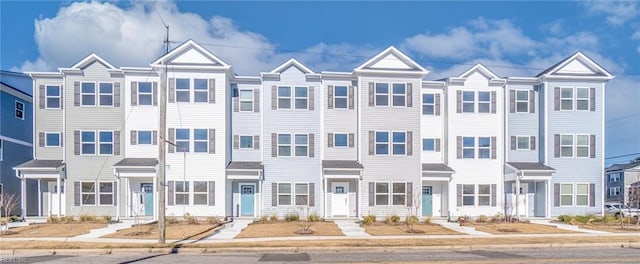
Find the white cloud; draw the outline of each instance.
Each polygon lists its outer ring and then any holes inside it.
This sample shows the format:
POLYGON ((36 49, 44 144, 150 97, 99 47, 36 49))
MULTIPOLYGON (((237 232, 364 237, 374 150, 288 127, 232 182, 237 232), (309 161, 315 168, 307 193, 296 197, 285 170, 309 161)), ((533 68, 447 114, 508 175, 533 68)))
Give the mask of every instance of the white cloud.
POLYGON ((606 20, 608 24, 613 25, 621 25, 631 20, 640 14, 640 5, 635 1, 589 1, 584 3, 586 9, 591 13, 600 15, 601 14, 607 16, 606 20))

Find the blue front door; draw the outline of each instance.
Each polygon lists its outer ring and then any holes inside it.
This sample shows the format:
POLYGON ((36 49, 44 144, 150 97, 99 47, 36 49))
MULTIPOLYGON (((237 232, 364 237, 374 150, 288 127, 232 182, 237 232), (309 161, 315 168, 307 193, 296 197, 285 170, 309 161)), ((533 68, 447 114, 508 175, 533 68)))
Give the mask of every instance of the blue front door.
POLYGON ((149 183, 144 183, 140 185, 143 193, 143 200, 144 210, 145 216, 152 216, 153 214, 153 185, 149 183))
POLYGON ((255 187, 252 185, 240 185, 241 199, 241 206, 240 215, 243 216, 254 216, 254 193, 255 187))
POLYGON ((432 186, 423 186, 422 189, 422 215, 425 216, 432 216, 432 186))

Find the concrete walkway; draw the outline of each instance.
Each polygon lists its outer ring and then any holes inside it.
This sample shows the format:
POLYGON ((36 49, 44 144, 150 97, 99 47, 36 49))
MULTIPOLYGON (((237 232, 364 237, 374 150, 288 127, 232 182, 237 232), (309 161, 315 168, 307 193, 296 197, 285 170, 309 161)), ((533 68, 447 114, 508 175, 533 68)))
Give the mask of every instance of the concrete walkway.
POLYGON ((226 224, 224 228, 219 229, 210 236, 201 240, 231 240, 250 224, 254 221, 253 220, 247 219, 234 219, 233 222, 226 224))
POLYGON ((561 223, 551 222, 551 220, 542 219, 538 220, 534 220, 528 220, 533 224, 538 224, 543 225, 552 226, 556 227, 560 229, 567 230, 575 232, 578 232, 592 234, 611 234, 610 232, 595 230, 583 228, 580 228, 577 226, 566 224, 561 223))
POLYGON ((458 223, 454 222, 449 222, 446 220, 431 220, 432 223, 440 225, 448 229, 465 234, 471 235, 482 236, 492 236, 494 235, 489 233, 478 231, 472 227, 468 227, 460 226, 458 223))
POLYGON ((334 220, 334 222, 337 226, 343 232, 345 236, 350 237, 368 237, 371 235, 367 233, 366 233, 364 229, 358 224, 353 220, 334 220))
POLYGON ((119 230, 129 228, 135 223, 132 221, 124 221, 119 223, 109 224, 105 227, 104 228, 92 229, 89 233, 73 237, 69 239, 70 241, 79 240, 93 239, 102 237, 103 236, 117 232, 119 230))

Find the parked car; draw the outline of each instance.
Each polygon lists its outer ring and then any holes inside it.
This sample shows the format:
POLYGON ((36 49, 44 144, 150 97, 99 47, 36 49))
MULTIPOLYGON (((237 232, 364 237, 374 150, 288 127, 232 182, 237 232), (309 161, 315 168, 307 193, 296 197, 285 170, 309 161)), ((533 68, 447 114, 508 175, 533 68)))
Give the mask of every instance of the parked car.
POLYGON ((627 206, 621 203, 606 203, 605 206, 605 210, 606 214, 613 215, 617 218, 621 216, 626 217, 632 216, 633 217, 639 217, 640 215, 640 209, 636 208, 630 208, 627 206))

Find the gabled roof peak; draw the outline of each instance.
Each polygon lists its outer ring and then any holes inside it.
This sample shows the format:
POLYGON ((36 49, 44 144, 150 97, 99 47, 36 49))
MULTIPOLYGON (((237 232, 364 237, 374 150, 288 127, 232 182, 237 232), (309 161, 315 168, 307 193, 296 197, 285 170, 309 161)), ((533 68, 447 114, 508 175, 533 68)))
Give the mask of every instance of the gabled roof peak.
POLYGON ((102 58, 94 52, 92 52, 92 53, 85 57, 81 60, 73 65, 71 68, 76 69, 80 69, 84 68, 94 62, 97 61, 104 65, 109 69, 116 69, 116 67, 115 67, 104 59, 102 58))
POLYGON ((484 74, 490 78, 491 79, 500 79, 500 77, 485 66, 480 63, 478 63, 473 66, 464 72, 459 76, 457 77, 461 78, 465 78, 472 74, 473 72, 478 71, 484 74))
POLYGON ((302 72, 306 74, 314 74, 314 72, 309 68, 300 62, 293 58, 291 58, 285 62, 277 67, 268 73, 281 73, 290 67, 293 66, 297 68, 302 72))
POLYGON ((390 71, 405 72, 420 73, 424 75, 428 74, 430 72, 424 68, 394 46, 392 45, 387 48, 370 59, 356 68, 355 71, 390 71))
MULTIPOLYGON (((195 50, 199 55, 200 57, 204 57, 211 62, 216 66, 220 66, 228 68, 231 66, 228 64, 192 39, 189 39, 167 53, 163 55, 151 63, 149 64, 153 66, 161 65, 179 57, 185 54, 191 50, 195 50)), ((201 64, 201 62, 197 62, 196 64, 201 64)))
POLYGON ((615 77, 604 68, 581 51, 578 51, 541 72, 535 77, 548 76, 559 76, 582 77, 597 77, 609 79, 613 79, 615 77))

